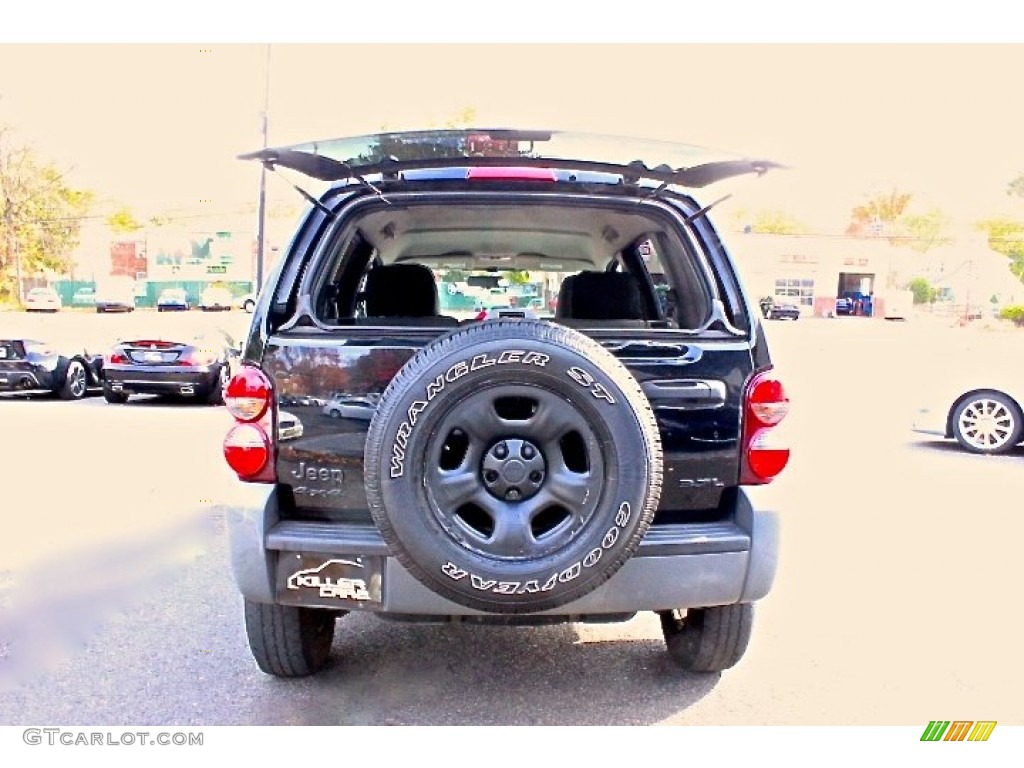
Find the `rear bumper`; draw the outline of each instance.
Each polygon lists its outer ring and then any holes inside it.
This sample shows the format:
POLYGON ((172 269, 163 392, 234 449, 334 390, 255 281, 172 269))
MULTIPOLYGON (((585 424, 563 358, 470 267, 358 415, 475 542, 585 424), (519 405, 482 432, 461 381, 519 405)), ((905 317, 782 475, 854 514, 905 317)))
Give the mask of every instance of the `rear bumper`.
POLYGON ((219 367, 176 368, 166 370, 129 366, 114 368, 108 366, 104 371, 104 385, 113 391, 134 394, 181 394, 205 395, 219 384, 219 367))
POLYGON ((0 368, 0 392, 21 392, 26 393, 44 391, 52 391, 55 385, 56 377, 56 372, 42 369, 35 367, 31 368, 27 367, 8 367, 0 368))
MULTIPOLYGON (((277 491, 273 485, 241 485, 227 516, 233 573, 243 597, 255 602, 290 604, 424 616, 470 616, 482 613, 454 603, 424 587, 396 560, 373 525, 281 521, 278 511, 277 491), (380 563, 380 602, 364 602, 290 591, 281 587, 297 563, 318 556, 324 558, 373 559, 380 563)), ((543 613, 554 616, 590 616, 713 606, 755 601, 769 593, 776 571, 778 552, 778 516, 773 512, 755 510, 747 493, 740 491, 732 520, 717 523, 658 526, 648 533, 636 554, 608 581, 579 600, 543 613)))
POLYGON ((917 433, 943 437, 948 437, 947 422, 948 410, 944 409, 929 407, 917 409, 913 414, 912 431, 917 433))

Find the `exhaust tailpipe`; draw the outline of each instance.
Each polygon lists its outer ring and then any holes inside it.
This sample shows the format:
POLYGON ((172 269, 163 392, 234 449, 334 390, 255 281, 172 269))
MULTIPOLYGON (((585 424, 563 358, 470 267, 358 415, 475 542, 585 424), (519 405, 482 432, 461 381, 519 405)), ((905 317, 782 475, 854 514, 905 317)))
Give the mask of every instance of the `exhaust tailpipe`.
POLYGON ((191 385, 182 385, 179 389, 181 395, 194 395, 194 387, 191 385))

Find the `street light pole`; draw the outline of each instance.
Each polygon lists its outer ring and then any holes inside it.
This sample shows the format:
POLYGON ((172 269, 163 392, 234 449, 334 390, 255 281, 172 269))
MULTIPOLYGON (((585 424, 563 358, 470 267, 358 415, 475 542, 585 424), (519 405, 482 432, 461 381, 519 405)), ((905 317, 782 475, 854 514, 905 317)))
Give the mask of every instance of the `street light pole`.
MULTIPOLYGON (((262 165, 261 170, 258 204, 256 277, 254 291, 258 293, 262 286, 264 274, 266 199, 266 166, 262 165)), ((262 145, 265 150, 268 144, 268 120, 270 85, 270 58, 271 44, 266 45, 264 108, 261 115, 262 145)))

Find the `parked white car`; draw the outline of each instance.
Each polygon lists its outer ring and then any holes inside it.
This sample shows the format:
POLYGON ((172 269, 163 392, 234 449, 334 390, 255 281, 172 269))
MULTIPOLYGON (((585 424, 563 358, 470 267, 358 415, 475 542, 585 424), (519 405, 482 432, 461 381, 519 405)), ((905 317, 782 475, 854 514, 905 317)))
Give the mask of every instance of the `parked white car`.
POLYGON ((304 431, 303 425, 299 418, 290 412, 281 410, 278 415, 278 438, 282 441, 296 439, 302 436, 304 431))
POLYGON ((322 413, 332 418, 344 418, 371 421, 379 403, 379 397, 371 396, 364 397, 346 396, 336 397, 323 406, 322 413))
POLYGON ((953 371, 944 368, 942 375, 931 377, 919 384, 921 395, 919 408, 915 411, 912 428, 916 432, 956 440, 965 450, 980 454, 996 454, 1005 453, 1024 441, 1024 361, 1023 350, 1001 347, 990 352, 973 351, 970 358, 961 358, 964 368, 953 371))
POLYGON ((226 288, 215 286, 209 286, 202 292, 199 305, 200 309, 204 311, 224 311, 231 310, 235 304, 235 300, 231 292, 226 288))
POLYGON ((61 299, 54 289, 49 287, 38 287, 30 290, 24 300, 24 307, 26 311, 32 311, 55 312, 59 311, 62 307, 61 299))

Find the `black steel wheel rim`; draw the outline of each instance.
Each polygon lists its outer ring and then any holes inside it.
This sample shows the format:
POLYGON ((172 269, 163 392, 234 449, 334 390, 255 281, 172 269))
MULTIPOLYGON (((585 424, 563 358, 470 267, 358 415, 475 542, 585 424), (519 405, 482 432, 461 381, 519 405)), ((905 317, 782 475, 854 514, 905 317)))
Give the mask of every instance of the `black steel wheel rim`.
POLYGON ((530 561, 550 556, 578 539, 593 518, 601 500, 605 479, 610 469, 606 452, 610 441, 601 437, 576 402, 552 390, 536 385, 509 384, 486 387, 461 397, 444 413, 429 437, 424 455, 423 483, 431 512, 443 531, 459 545, 486 558, 502 561, 530 561))

